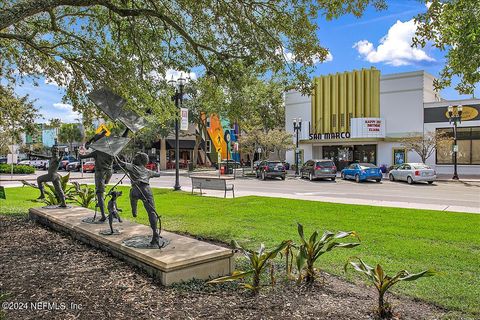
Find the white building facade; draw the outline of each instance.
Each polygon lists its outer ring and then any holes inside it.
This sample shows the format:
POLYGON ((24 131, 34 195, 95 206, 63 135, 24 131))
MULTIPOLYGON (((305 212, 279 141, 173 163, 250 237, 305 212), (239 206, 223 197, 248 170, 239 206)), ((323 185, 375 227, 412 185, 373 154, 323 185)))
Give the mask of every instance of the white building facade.
MULTIPOLYGON (((401 145, 401 139, 410 136, 420 136, 430 131, 444 130, 453 136, 453 126, 448 122, 447 109, 449 105, 463 105, 465 111, 457 130, 458 144, 458 174, 480 175, 480 100, 476 99, 456 101, 447 101, 440 98, 433 87, 434 76, 422 71, 392 74, 380 76, 379 71, 373 69, 326 76, 328 81, 315 79, 314 88, 317 88, 311 96, 305 96, 296 91, 287 91, 285 97, 286 131, 295 134, 293 122, 301 118, 302 126, 299 136, 298 156, 300 164, 310 159, 333 159, 339 171, 352 162, 368 162, 387 167, 404 162, 421 162, 421 156, 401 145)), ((437 150, 427 159, 427 163, 436 169, 437 173, 444 174, 453 173, 453 141, 447 149, 437 150)), ((295 164, 295 150, 286 153, 286 161, 295 164)))

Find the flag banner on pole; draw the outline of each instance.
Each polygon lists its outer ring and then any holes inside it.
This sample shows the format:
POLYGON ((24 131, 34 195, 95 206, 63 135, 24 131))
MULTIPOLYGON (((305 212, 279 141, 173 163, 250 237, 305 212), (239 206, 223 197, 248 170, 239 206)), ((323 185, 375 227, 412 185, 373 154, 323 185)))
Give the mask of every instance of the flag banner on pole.
POLYGON ((181 121, 180 130, 186 131, 187 129, 188 131, 188 109, 186 108, 180 108, 181 121))

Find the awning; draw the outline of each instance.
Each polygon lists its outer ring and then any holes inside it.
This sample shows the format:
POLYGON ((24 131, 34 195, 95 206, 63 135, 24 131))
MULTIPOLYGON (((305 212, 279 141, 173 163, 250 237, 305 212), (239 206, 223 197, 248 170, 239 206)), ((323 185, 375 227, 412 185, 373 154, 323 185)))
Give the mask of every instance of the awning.
MULTIPOLYGON (((193 140, 179 140, 179 149, 186 149, 193 150, 195 145, 195 141, 193 140)), ((173 139, 167 139, 166 141, 167 149, 175 149, 175 140, 173 139)), ((202 141, 199 146, 199 148, 204 148, 204 142, 202 141)))

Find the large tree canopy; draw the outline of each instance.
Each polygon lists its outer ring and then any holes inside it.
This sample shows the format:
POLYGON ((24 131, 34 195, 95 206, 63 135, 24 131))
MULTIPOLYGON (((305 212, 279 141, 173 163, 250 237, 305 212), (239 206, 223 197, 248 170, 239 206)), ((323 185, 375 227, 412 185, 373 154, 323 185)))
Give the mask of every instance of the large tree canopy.
POLYGON ((85 94, 91 87, 108 86, 131 101, 137 110, 161 108, 157 95, 164 86, 163 77, 168 69, 187 70, 200 67, 203 71, 220 79, 234 78, 238 72, 236 67, 239 63, 254 68, 260 73, 287 75, 289 80, 297 84, 307 84, 314 64, 326 58, 327 50, 321 46, 316 34, 317 26, 314 21, 320 13, 330 19, 349 13, 360 16, 368 5, 372 4, 378 8, 384 7, 384 0, 313 0, 115 0, 3 0, 0 4, 0 77, 8 79, 11 83, 27 75, 36 77, 40 75, 66 88, 67 98, 78 112, 87 109, 85 94))
POLYGON ((415 19, 419 26, 413 43, 418 46, 424 46, 431 41, 435 47, 447 51, 446 56, 446 63, 439 80, 435 82, 436 87, 440 89, 448 87, 452 84, 452 80, 455 76, 459 77, 460 81, 455 89, 463 94, 472 94, 480 81, 480 0, 425 0, 429 7, 426 13, 419 15, 415 19))

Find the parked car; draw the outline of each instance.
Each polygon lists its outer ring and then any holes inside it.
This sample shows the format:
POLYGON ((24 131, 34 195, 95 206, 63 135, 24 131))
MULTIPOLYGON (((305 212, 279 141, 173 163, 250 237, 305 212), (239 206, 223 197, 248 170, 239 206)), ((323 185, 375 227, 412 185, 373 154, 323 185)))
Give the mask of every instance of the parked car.
POLYGON ((83 163, 83 172, 94 172, 95 170, 95 162, 93 161, 88 161, 83 163))
POLYGON ((284 166, 282 162, 280 161, 264 161, 260 162, 256 171, 256 177, 259 178, 259 177, 263 180, 267 179, 265 178, 270 178, 279 177, 283 180, 285 180, 286 175, 286 171, 284 166))
POLYGON ((66 170, 69 171, 80 171, 81 165, 79 161, 75 161, 77 162, 69 162, 66 167, 66 170))
POLYGON ((327 178, 335 181, 336 177, 337 169, 334 162, 328 159, 318 160, 309 160, 304 164, 300 170, 300 178, 308 177, 310 181, 320 178, 324 179, 327 178))
POLYGON ((16 164, 21 165, 26 165, 30 166, 31 165, 31 161, 29 160, 23 160, 21 161, 20 161, 16 164))
POLYGON ((71 162, 78 162, 78 161, 75 157, 71 156, 64 156, 60 163, 59 164, 59 169, 67 170, 66 169, 67 165, 71 162))
POLYGON ((154 162, 151 162, 147 163, 145 167, 150 170, 155 171, 157 171, 157 164, 154 162))
POLYGON ((49 160, 45 159, 33 159, 30 161, 30 165, 38 169, 44 169, 48 168, 49 160))
POLYGON ((436 179, 436 173, 434 169, 427 165, 422 163, 405 163, 397 168, 390 171, 389 176, 390 181, 406 181, 411 184, 418 182, 426 182, 431 185, 436 179))
POLYGON ((373 164, 369 163, 353 163, 346 168, 341 171, 341 175, 342 179, 354 179, 358 183, 362 181, 370 180, 374 180, 379 183, 382 179, 382 174, 381 169, 373 164))
POLYGON ((225 160, 227 159, 223 159, 221 162, 221 165, 227 166, 227 164, 229 168, 240 168, 241 166, 240 162, 231 159, 225 160))

